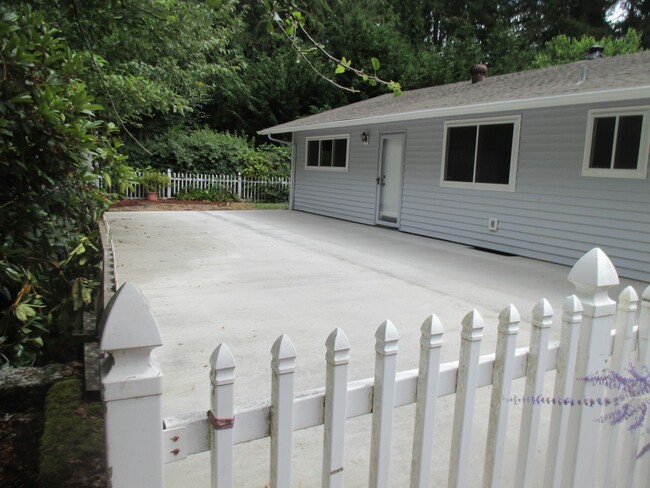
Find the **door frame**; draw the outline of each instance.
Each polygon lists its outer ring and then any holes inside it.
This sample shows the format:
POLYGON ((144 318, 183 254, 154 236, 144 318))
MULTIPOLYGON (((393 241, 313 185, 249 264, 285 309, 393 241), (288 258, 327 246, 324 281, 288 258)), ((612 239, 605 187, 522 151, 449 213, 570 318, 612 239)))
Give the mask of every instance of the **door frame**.
POLYGON ((379 132, 379 146, 377 168, 376 186, 375 225, 379 225, 389 227, 399 228, 401 219, 401 214, 403 190, 404 179, 405 159, 407 139, 407 134, 406 130, 398 130, 394 131, 379 132), (398 205, 397 219, 395 223, 380 220, 379 216, 381 199, 382 188, 380 184, 381 175, 382 171, 384 139, 391 136, 402 136, 402 149, 400 169, 400 173, 398 205))

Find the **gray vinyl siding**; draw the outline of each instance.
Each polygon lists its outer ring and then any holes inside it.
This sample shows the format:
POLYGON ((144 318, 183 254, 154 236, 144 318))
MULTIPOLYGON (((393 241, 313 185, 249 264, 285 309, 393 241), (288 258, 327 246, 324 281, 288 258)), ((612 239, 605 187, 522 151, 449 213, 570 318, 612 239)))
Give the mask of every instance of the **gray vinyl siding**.
POLYGON ((374 223, 379 132, 407 130, 400 227, 402 231, 569 265, 593 247, 601 247, 613 261, 622 276, 650 282, 650 180, 585 177, 581 175, 588 109, 650 104, 650 99, 636 104, 606 104, 540 109, 497 115, 522 115, 516 185, 515 192, 489 191, 440 187, 440 176, 444 119, 425 120, 395 125, 374 126, 364 129, 370 132, 370 144, 364 147, 360 140, 361 129, 334 133, 350 133, 350 173, 304 171, 304 134, 297 133, 296 209, 370 224, 374 223), (498 231, 488 231, 489 218, 499 219, 498 231))
POLYGON ((337 130, 295 135, 296 149, 296 182, 294 190, 294 209, 366 224, 373 224, 375 220, 377 159, 378 155, 376 145, 365 145, 360 142, 363 129, 356 128, 352 130, 337 130), (306 137, 317 136, 338 135, 349 134, 349 163, 347 172, 310 169, 305 169, 306 153, 306 137))

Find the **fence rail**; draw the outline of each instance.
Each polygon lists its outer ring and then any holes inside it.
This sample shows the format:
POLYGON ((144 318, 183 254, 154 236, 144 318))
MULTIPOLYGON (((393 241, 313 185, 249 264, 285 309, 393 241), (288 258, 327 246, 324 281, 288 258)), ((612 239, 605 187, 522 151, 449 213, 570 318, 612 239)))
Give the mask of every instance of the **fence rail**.
MULTIPOLYGON (((435 315, 428 316, 421 328, 419 369, 399 373, 395 370, 400 334, 390 321, 386 321, 375 331, 375 378, 347 383, 350 344, 342 329, 335 329, 326 340, 326 380, 323 388, 297 395, 293 392, 296 352, 289 337, 282 334, 271 348, 272 399, 238 409, 232 404, 236 364, 227 344, 219 344, 210 358, 212 392, 210 410, 165 419, 161 437, 160 399, 162 374, 149 359, 152 350, 162 344, 156 321, 140 292, 131 284, 124 284, 105 312, 101 348, 116 360, 107 360, 104 379, 108 463, 113 488, 137 486, 162 487, 162 465, 201 452, 211 450, 212 487, 227 488, 233 485, 233 445, 270 436, 270 486, 274 488, 291 486, 292 431, 324 425, 322 487, 343 487, 343 459, 346 419, 372 414, 369 487, 388 487, 393 408, 416 403, 410 488, 429 486, 435 437, 436 398, 455 394, 455 404, 447 487, 468 486, 469 451, 472 444, 474 398, 477 388, 492 386, 483 469, 483 487, 497 487, 504 469, 516 471, 514 486, 530 486, 540 430, 540 410, 547 407, 531 401, 523 404, 517 459, 514 466, 504 458, 505 433, 513 379, 525 377, 525 395, 534 398, 543 394, 544 373, 555 370, 555 397, 600 398, 611 392, 582 380, 588 373, 600 372, 605 366, 621 369, 631 361, 639 369, 650 363, 650 287, 645 289, 641 302, 633 288, 625 288, 615 303, 606 292, 619 281, 612 263, 600 249, 594 249, 581 258, 568 275, 577 290, 563 305, 560 343, 549 343, 549 333, 554 313, 550 303, 543 299, 534 307, 529 348, 514 348, 521 318, 515 306, 509 305, 500 313, 495 354, 479 356, 484 324, 478 310, 470 311, 462 321, 459 361, 439 364, 444 328, 435 315), (137 424, 140 436, 132 436, 137 424)), ((596 421, 604 413, 599 407, 553 407, 546 451, 544 487, 604 486, 646 486, 650 475, 650 454, 637 461, 634 456, 642 443, 650 441, 596 421)))
MULTIPOLYGON (((161 186, 158 190, 158 198, 175 198, 179 191, 194 189, 206 190, 215 187, 229 191, 240 200, 251 202, 286 202, 289 198, 290 178, 275 177, 263 179, 252 179, 244 177, 241 173, 234 175, 204 174, 192 173, 179 173, 170 170, 166 171, 171 182, 166 186, 161 186)), ((128 199, 140 199, 146 197, 146 191, 140 183, 135 183, 126 189, 124 197, 128 199)), ((141 177, 143 172, 136 172, 136 177, 141 177)))

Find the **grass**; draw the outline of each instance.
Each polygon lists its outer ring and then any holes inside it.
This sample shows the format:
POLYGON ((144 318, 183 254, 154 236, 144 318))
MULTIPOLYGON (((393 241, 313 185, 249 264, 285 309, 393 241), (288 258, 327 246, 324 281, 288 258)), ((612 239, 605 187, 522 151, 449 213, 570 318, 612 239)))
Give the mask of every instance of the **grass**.
POLYGON ((40 477, 45 486, 52 488, 95 487, 106 486, 104 460, 104 440, 102 406, 99 402, 89 403, 82 399, 82 382, 78 379, 71 379, 57 383, 51 387, 47 395, 45 409, 45 424, 41 444, 40 477))

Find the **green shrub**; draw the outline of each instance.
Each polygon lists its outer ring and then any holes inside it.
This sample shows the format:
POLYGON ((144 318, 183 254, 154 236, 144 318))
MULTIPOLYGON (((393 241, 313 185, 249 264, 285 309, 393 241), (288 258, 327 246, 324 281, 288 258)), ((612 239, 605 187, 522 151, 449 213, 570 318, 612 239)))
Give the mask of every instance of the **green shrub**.
POLYGON ((235 174, 243 169, 249 156, 254 150, 251 143, 245 138, 229 133, 216 132, 206 128, 187 130, 179 128, 173 128, 155 139, 148 141, 147 145, 153 154, 151 164, 152 166, 162 170, 172 167, 175 171, 182 172, 210 173, 225 174, 235 174))
POLYGON ((98 286, 100 258, 96 222, 109 203, 108 195, 95 184, 100 173, 109 184, 112 171, 124 159, 116 152, 120 144, 110 136, 115 127, 95 118, 95 112, 101 109, 86 91, 86 86, 79 78, 85 73, 81 54, 72 52, 61 38, 26 6, 16 14, 0 6, 0 58, 2 62, 2 79, 0 83, 0 180, 4 183, 0 198, 0 357, 0 363, 29 364, 41 359, 70 359, 74 347, 72 330, 81 320, 84 308, 92 305, 98 286))
POLYGON ((288 185, 277 184, 269 185, 265 186, 260 189, 259 196, 260 200, 267 203, 284 203, 289 201, 290 191, 288 185))
POLYGON ((191 129, 175 127, 163 132, 159 135, 146 140, 145 144, 153 154, 147 155, 131 147, 131 156, 133 160, 142 161, 147 165, 163 171, 170 168, 177 172, 185 172, 219 174, 235 174, 240 172, 245 176, 251 178, 288 177, 290 172, 291 151, 290 146, 277 146, 270 144, 263 144, 257 147, 248 138, 225 132, 217 132, 207 128, 191 129))
POLYGON ((239 200, 233 192, 220 187, 214 186, 208 189, 199 189, 195 188, 177 191, 175 197, 178 200, 203 201, 230 202, 235 202, 239 200))
POLYGON ((266 144, 257 147, 254 152, 250 154, 242 173, 245 177, 255 179, 263 179, 275 177, 287 178, 290 176, 291 146, 278 146, 266 144))
POLYGON ((138 177, 138 182, 144 187, 145 191, 152 192, 157 191, 159 187, 168 185, 170 182, 170 177, 166 174, 159 171, 148 169, 144 173, 139 179, 138 177))

